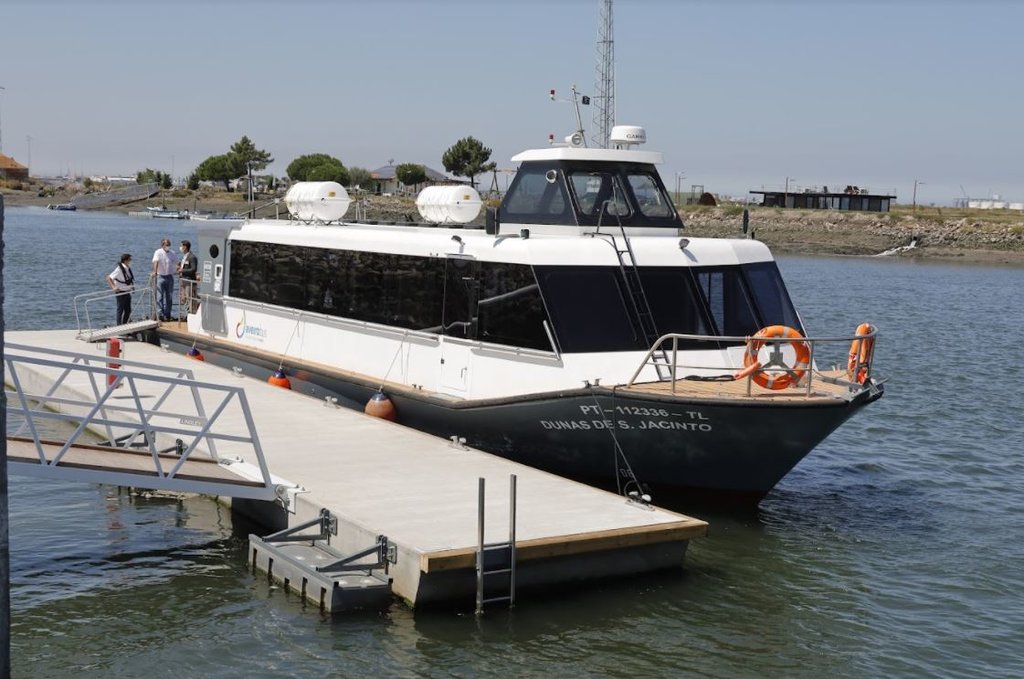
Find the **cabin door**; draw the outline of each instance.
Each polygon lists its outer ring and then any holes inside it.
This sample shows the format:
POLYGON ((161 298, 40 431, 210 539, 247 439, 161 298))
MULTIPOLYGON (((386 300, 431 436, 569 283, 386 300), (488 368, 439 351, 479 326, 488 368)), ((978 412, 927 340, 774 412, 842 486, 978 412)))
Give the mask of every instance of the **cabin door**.
POLYGON ((442 392, 462 395, 469 389, 472 353, 471 349, 476 336, 477 272, 478 266, 474 258, 453 254, 446 256, 443 316, 443 335, 441 345, 440 373, 439 380, 442 392))

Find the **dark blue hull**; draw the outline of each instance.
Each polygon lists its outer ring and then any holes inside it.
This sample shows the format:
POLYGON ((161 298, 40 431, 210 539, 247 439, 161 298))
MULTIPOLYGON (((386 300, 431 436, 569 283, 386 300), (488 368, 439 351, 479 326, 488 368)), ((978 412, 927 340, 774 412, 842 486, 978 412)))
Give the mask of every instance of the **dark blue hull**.
MULTIPOLYGON (((634 475, 641 485, 659 490, 658 501, 699 491, 703 495, 758 501, 821 441, 866 404, 880 397, 883 391, 865 392, 851 402, 775 402, 768 404, 706 399, 687 399, 594 387, 585 389, 495 399, 454 402, 413 390, 388 392, 398 412, 398 423, 445 438, 460 437, 467 445, 541 469, 603 487, 616 488, 627 484, 634 475)), ((376 383, 340 373, 314 372, 285 363, 294 390, 322 399, 333 396, 341 406, 361 410, 377 389, 376 383)), ((226 367, 243 366, 247 375, 265 380, 278 365, 244 351, 200 340, 198 345, 209 362, 226 367)), ((191 346, 192 338, 161 330, 160 341, 182 351, 191 346)))

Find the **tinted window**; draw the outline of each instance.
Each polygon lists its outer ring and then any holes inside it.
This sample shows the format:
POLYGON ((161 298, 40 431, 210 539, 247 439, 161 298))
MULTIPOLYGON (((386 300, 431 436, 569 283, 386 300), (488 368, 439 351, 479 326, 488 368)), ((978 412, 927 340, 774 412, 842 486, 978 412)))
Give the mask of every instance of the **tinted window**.
POLYGON ((475 303, 477 285, 475 261, 469 258, 449 257, 445 259, 445 272, 443 298, 444 302, 442 323, 444 334, 457 337, 475 338, 475 331, 473 320, 473 307, 475 303))
POLYGON ((567 224, 574 223, 572 214, 569 209, 562 172, 552 167, 543 166, 525 167, 520 169, 502 204, 501 219, 513 222, 567 224))
POLYGON ((544 327, 544 322, 547 317, 538 285, 531 268, 527 265, 479 262, 479 292, 477 327, 477 338, 481 341, 550 351, 552 347, 544 327))
POLYGON ((700 269, 695 271, 696 279, 719 335, 744 337, 755 333, 761 326, 758 322, 750 299, 738 268, 723 269, 700 269))
POLYGON ((660 188, 652 175, 648 174, 637 174, 633 173, 628 175, 628 180, 640 211, 645 217, 670 217, 674 215, 674 210, 671 206, 667 196, 660 188))
POLYGON ((617 176, 606 173, 577 171, 569 174, 570 182, 581 215, 596 220, 600 218, 603 206, 607 203, 607 217, 626 217, 631 213, 617 176))
POLYGON ((561 350, 567 353, 609 351, 640 350, 648 348, 637 327, 632 313, 627 310, 627 299, 619 270, 611 267, 535 267, 546 305, 550 313, 561 350))
MULTIPOLYGON (((651 268, 639 268, 640 275, 644 290, 659 336, 670 333, 705 335, 713 335, 704 316, 699 296, 694 289, 689 269, 651 268)), ((696 341, 690 342, 681 341, 679 347, 710 349, 715 347, 709 343, 696 341)))
POLYGON ((749 284, 749 288, 755 300, 763 326, 778 324, 785 325, 803 332, 798 316, 793 306, 775 262, 765 262, 756 264, 744 265, 742 268, 749 284))

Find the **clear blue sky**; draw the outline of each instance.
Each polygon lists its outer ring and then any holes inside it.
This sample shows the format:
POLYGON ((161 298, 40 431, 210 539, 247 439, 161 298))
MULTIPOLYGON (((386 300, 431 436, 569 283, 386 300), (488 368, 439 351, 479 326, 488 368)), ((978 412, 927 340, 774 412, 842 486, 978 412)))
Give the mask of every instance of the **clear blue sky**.
MULTIPOLYGON (((130 174, 149 166, 184 176, 208 155, 222 153, 244 133, 277 159, 269 170, 278 174, 300 153, 327 152, 349 164, 373 169, 389 161, 423 163, 442 170, 441 153, 460 137, 471 133, 492 148, 499 168, 513 167, 508 158, 521 149, 545 145, 549 131, 563 137, 575 127, 570 107, 548 101, 548 89, 593 91, 598 13, 598 0, 282 2, 169 1, 71 2, 5 0, 0 7, 0 106, 3 152, 25 162, 31 134, 32 171, 38 173, 130 174)), ((777 2, 616 0, 614 13, 618 123, 646 125, 649 149, 665 152, 664 179, 673 188, 678 174, 715 192, 738 194, 766 185, 855 185, 895 191, 907 203, 917 178, 919 202, 948 203, 960 196, 960 185, 978 198, 991 192, 1024 201, 1024 95, 1020 70, 1024 62, 1024 2, 846 2, 831 0, 777 2)))

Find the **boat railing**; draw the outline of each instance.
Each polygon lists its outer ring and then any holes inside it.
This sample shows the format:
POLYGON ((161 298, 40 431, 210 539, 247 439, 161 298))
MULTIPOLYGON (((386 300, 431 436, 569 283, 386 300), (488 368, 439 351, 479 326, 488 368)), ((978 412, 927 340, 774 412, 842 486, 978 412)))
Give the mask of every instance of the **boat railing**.
POLYGON ((633 386, 647 367, 664 366, 662 356, 669 355, 667 375, 657 380, 671 382, 671 392, 675 394, 680 370, 694 370, 696 374, 686 375, 681 379, 718 380, 745 380, 747 396, 751 394, 753 385, 758 374, 799 376, 793 385, 804 389, 807 395, 812 394, 812 386, 815 379, 848 387, 856 392, 870 385, 873 365, 873 349, 878 330, 873 327, 868 333, 837 337, 764 337, 714 336, 678 333, 662 335, 647 352, 626 386, 633 386), (720 351, 730 365, 688 365, 679 363, 680 354, 689 355, 695 344, 707 343, 708 349, 720 351), (807 368, 798 370, 783 360, 782 352, 785 345, 802 346, 807 350, 807 368), (770 355, 765 364, 743 365, 727 359, 741 356, 738 352, 723 351, 729 347, 747 347, 743 355, 757 355, 755 344, 770 355), (823 374, 816 366, 824 354, 828 360, 836 360, 830 375, 823 374), (849 353, 845 355, 837 351, 838 347, 849 348, 849 353), (680 350, 681 341, 689 346, 680 350))
POLYGON ((100 314, 114 315, 113 299, 126 293, 132 297, 132 311, 131 316, 139 321, 155 322, 157 318, 156 291, 156 282, 152 279, 148 284, 135 286, 131 291, 115 291, 110 289, 79 294, 73 298, 75 315, 78 331, 77 336, 81 339, 89 339, 97 334, 98 321, 100 314), (99 311, 97 305, 104 308, 99 311))

